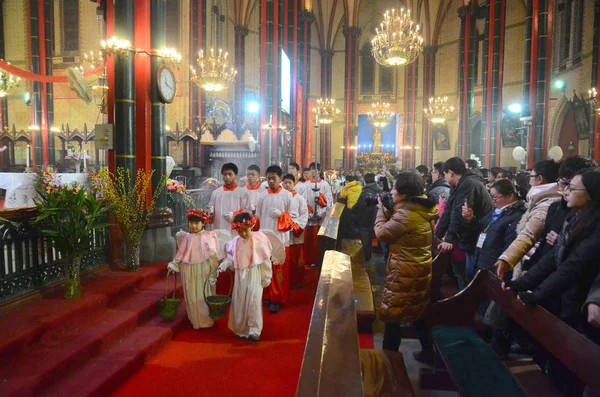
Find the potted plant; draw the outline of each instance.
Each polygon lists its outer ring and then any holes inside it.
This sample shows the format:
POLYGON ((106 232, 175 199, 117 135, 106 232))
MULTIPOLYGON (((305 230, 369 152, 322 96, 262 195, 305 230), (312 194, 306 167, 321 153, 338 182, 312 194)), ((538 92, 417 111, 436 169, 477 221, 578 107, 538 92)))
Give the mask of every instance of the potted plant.
POLYGON ((119 167, 114 175, 106 169, 100 170, 96 175, 92 177, 94 186, 106 202, 110 204, 116 220, 119 225, 125 241, 125 265, 129 271, 140 271, 139 251, 141 239, 152 214, 158 197, 166 185, 166 175, 162 176, 157 188, 150 199, 147 194, 154 170, 147 171, 142 169, 137 170, 134 184, 129 170, 119 167))
POLYGON ((107 222, 108 208, 102 201, 98 200, 94 194, 78 186, 56 186, 49 189, 42 183, 42 187, 38 189, 38 196, 35 200, 39 213, 35 222, 40 224, 42 233, 49 238, 52 244, 60 255, 66 279, 64 298, 69 299, 78 298, 81 294, 80 271, 82 259, 85 253, 92 248, 94 241, 94 230, 103 229, 109 226, 107 222))

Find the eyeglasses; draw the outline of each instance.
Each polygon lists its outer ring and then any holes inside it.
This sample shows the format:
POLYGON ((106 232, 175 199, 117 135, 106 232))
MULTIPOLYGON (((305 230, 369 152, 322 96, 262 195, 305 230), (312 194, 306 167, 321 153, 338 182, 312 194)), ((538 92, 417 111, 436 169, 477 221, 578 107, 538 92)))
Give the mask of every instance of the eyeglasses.
POLYGON ((568 185, 564 187, 565 191, 571 192, 582 191, 586 191, 586 189, 584 188, 573 188, 571 184, 568 185))
POLYGON ((496 201, 502 198, 503 197, 505 196, 499 195, 494 195, 496 196, 491 196, 493 201, 496 201))
POLYGON ((531 174, 530 173, 529 178, 535 178, 539 176, 541 176, 536 174, 531 174))
POLYGON ((557 184, 562 188, 567 188, 565 187, 569 186, 570 181, 563 179, 562 178, 557 180, 557 184))

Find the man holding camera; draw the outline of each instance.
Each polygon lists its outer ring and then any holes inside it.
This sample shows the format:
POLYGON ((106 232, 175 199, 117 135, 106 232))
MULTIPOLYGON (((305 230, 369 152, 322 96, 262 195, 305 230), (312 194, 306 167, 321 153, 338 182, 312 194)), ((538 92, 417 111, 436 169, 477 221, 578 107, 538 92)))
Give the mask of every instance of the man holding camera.
POLYGON ((377 209, 376 205, 370 205, 367 201, 368 197, 378 196, 381 192, 381 190, 375 180, 375 174, 371 173, 364 174, 365 185, 362 190, 357 202, 353 208, 356 223, 359 229, 359 234, 365 257, 365 261, 369 261, 371 259, 372 249, 372 239, 374 236, 374 226, 377 209))

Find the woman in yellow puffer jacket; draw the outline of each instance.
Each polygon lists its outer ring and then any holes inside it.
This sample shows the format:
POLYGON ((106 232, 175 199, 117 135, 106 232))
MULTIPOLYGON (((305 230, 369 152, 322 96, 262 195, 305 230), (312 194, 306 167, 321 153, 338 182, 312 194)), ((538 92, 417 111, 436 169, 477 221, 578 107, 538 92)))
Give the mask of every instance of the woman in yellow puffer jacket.
POLYGON ((362 186, 354 176, 347 176, 347 182, 340 192, 340 199, 346 199, 346 206, 349 210, 355 205, 362 191, 362 186))
POLYGON ((435 198, 424 194, 424 186, 423 179, 413 172, 402 172, 397 175, 392 193, 394 200, 394 210, 386 209, 380 202, 375 225, 375 234, 379 240, 389 244, 390 254, 386 264, 386 276, 380 309, 380 317, 385 323, 383 349, 397 351, 401 342, 401 325, 405 323, 414 323, 422 346, 422 352, 416 354, 426 356, 425 361, 433 358, 433 349, 423 319, 430 297, 432 270, 432 254, 433 224, 438 214, 435 198))

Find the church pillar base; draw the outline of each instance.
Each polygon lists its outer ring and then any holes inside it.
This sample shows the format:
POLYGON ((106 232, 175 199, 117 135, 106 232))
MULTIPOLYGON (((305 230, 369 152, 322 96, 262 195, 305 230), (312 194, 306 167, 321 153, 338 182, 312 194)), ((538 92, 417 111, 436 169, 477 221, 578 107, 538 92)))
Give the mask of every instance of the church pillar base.
POLYGON ((156 208, 150 220, 148 228, 144 232, 140 246, 140 263, 150 263, 167 261, 171 261, 175 257, 176 242, 171 233, 171 226, 173 222, 172 211, 168 208, 156 208))

